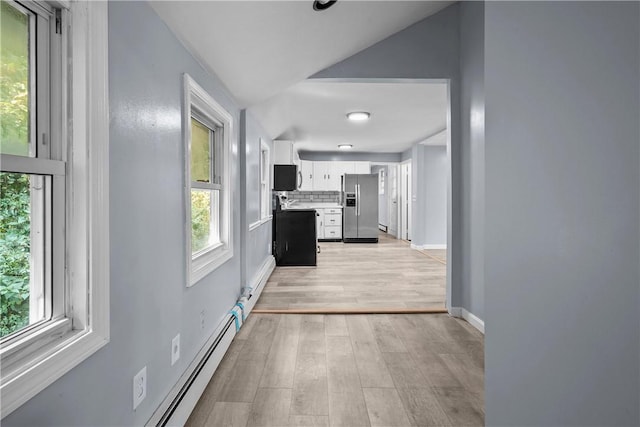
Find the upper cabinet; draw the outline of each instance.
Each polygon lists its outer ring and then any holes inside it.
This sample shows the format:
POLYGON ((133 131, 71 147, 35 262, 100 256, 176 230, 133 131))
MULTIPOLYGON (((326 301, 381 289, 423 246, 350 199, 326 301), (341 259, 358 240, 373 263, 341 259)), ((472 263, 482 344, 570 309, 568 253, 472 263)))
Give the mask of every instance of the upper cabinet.
POLYGON ((354 166, 354 172, 352 173, 359 174, 369 174, 371 173, 370 162, 366 161, 355 161, 357 162, 353 162, 354 166))
POLYGON ((273 142, 274 146, 274 164, 288 164, 292 165, 295 164, 300 166, 300 159, 297 150, 294 149, 294 141, 277 140, 273 142))
POLYGON ((342 180, 342 176, 346 174, 370 174, 370 162, 324 161, 314 161, 313 164, 313 191, 341 191, 342 180))
POLYGON ((300 160, 299 171, 300 175, 300 179, 298 189, 300 191, 314 191, 314 176, 313 163, 315 162, 304 160, 300 160))
POLYGON ((346 174, 370 174, 370 162, 366 161, 309 161, 300 159, 297 151, 294 147, 294 141, 282 140, 274 140, 273 157, 273 164, 294 164, 298 166, 298 182, 297 187, 298 191, 341 191, 342 180, 342 176, 346 174))
POLYGON ((335 176, 332 166, 333 162, 327 161, 314 161, 313 164, 313 191, 334 191, 329 184, 329 180, 332 174, 335 176))

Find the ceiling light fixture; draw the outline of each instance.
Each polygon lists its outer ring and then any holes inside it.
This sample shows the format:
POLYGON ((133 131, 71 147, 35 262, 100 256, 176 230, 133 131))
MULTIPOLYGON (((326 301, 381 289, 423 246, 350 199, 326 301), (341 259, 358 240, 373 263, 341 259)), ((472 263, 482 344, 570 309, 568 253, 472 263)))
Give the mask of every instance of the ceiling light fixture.
POLYGON ((369 119, 370 117, 370 113, 368 112, 351 112, 347 114, 347 118, 352 121, 365 121, 369 119))
POLYGON ((338 1, 336 0, 315 0, 313 3, 313 9, 316 11, 323 11, 327 9, 333 5, 338 1))
POLYGON ((338 147, 339 149, 344 150, 348 150, 353 148, 353 145, 351 144, 339 144, 338 147))

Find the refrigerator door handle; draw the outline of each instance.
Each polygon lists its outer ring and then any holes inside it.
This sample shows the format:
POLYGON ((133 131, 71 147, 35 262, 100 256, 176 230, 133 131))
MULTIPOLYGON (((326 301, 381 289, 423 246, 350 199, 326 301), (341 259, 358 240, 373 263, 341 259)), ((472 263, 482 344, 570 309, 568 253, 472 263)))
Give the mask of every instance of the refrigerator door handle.
POLYGON ((360 216, 360 185, 356 184, 356 216, 360 216))

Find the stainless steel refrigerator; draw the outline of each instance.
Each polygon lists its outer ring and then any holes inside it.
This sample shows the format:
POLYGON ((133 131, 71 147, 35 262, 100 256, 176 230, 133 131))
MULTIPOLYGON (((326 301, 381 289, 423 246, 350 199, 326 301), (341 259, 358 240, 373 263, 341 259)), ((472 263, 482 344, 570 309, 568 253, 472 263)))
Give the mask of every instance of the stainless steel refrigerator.
POLYGON ((343 178, 343 240, 345 243, 356 242, 361 242, 378 243, 378 174, 345 174, 343 178))

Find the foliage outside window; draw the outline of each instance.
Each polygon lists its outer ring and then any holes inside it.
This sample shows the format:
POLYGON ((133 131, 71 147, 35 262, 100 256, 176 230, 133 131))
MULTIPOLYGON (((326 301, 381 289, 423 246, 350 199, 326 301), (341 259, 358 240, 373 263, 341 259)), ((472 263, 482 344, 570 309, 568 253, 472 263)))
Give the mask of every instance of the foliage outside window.
MULTIPOLYGON (((0 176, 0 261, 0 338, 8 336, 32 324, 43 320, 44 314, 44 230, 44 200, 40 197, 45 190, 43 177, 25 173, 12 173, 3 171, 7 165, 2 165, 0 176)), ((46 127, 46 120, 38 120, 34 94, 31 88, 35 86, 36 77, 40 74, 48 75, 48 66, 33 67, 37 50, 46 48, 41 44, 34 43, 37 15, 26 8, 3 1, 0 7, 0 153, 29 158, 49 158, 47 150, 36 148, 34 122, 46 127)))
POLYGON ((109 299, 108 142, 107 5, 103 2, 1 1, 0 8, 0 367, 0 415, 4 417, 105 345, 109 338, 109 299))

